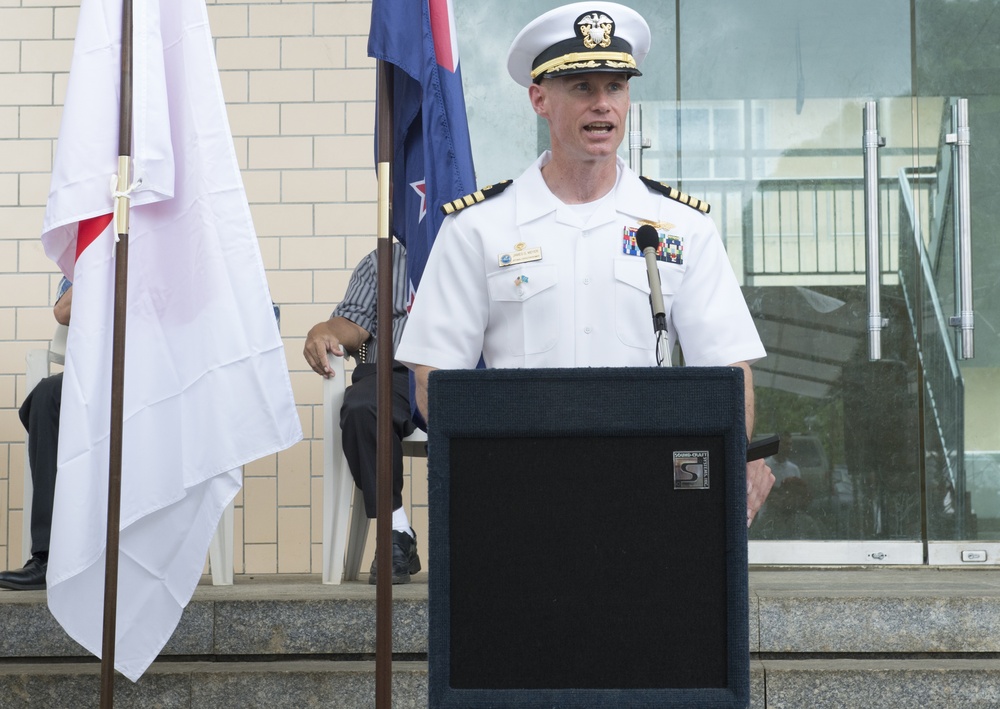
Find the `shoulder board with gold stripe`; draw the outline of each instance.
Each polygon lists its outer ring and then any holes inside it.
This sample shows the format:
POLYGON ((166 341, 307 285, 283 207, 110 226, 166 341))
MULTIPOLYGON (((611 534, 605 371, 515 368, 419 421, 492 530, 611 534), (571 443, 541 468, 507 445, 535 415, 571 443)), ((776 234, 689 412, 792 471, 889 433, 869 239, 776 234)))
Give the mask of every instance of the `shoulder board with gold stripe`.
POLYGON ((490 185, 470 194, 442 205, 441 209, 445 215, 449 215, 467 207, 477 204, 501 193, 511 185, 513 184, 513 180, 505 180, 492 185, 490 185))
POLYGON ((707 214, 710 210, 710 205, 706 202, 697 198, 688 195, 662 182, 659 182, 644 176, 640 176, 640 179, 652 190, 681 203, 707 214))

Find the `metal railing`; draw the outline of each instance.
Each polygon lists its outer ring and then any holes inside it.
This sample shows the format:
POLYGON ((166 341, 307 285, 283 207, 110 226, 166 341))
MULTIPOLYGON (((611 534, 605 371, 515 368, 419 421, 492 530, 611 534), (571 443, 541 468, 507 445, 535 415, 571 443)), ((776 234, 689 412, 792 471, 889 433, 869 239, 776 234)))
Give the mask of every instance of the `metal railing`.
MULTIPOLYGON (((957 129, 949 135, 944 121, 934 166, 899 170, 899 175, 877 179, 880 219, 880 280, 898 286, 906 305, 922 373, 924 412, 924 467, 929 539, 964 539, 975 534, 975 521, 966 487, 964 380, 958 365, 959 357, 972 356, 970 279, 961 270, 969 271, 968 218, 960 221, 956 205, 964 188, 964 213, 968 214, 968 181, 956 165, 968 149, 968 117, 960 110, 945 107, 957 129), (946 284, 952 278, 951 267, 961 291, 951 295, 946 284), (953 300, 957 315, 946 313, 953 300)), ((865 177, 852 177, 794 177, 771 179, 684 179, 679 188, 709 202, 724 242, 732 249, 742 244, 742 252, 730 255, 744 285, 866 285, 865 177)))
MULTIPOLYGON (((899 219, 904 229, 903 247, 900 252, 900 282, 917 345, 917 351, 923 373, 925 410, 924 444, 930 528, 945 538, 966 538, 968 515, 966 496, 964 441, 964 382, 958 364, 951 331, 939 297, 932 261, 923 235, 924 231, 916 217, 910 176, 901 170, 898 179, 901 198, 899 219)), ((948 242, 946 210, 936 214, 931 226, 936 231, 938 244, 948 242)))
MULTIPOLYGON (((760 276, 779 277, 777 281, 769 279, 769 284, 779 284, 781 276, 854 276, 856 282, 863 283, 865 272, 864 177, 824 178, 801 177, 757 180, 685 179, 682 190, 710 201, 724 243, 743 243, 743 275, 747 283, 760 276), (740 204, 742 211, 738 226, 731 213, 734 204, 740 204), (737 227, 741 233, 732 233, 737 227)), ((899 269, 899 190, 896 178, 882 178, 879 182, 883 218, 882 227, 881 272, 892 279, 899 269)), ((930 210, 938 184, 933 168, 910 172, 911 187, 927 194, 916 202, 922 207, 919 217, 925 227, 929 224, 930 210)))

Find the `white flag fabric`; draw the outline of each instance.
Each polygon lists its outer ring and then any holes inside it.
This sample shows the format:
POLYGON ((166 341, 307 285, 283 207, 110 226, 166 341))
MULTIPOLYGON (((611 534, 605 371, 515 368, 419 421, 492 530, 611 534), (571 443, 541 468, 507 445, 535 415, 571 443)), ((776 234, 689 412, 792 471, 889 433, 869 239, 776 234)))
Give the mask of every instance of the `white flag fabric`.
MULTIPOLYGON (((203 571, 208 546, 224 509, 241 488, 241 465, 291 446, 302 438, 284 355, 226 115, 204 0, 134 0, 134 171, 129 248, 120 553, 115 668, 136 682, 169 639, 203 571)), ((68 634, 96 656, 101 654, 109 457, 114 269, 111 180, 117 171, 121 0, 83 0, 42 238, 46 250, 75 285, 63 388, 57 480, 47 578, 49 608, 68 634)))

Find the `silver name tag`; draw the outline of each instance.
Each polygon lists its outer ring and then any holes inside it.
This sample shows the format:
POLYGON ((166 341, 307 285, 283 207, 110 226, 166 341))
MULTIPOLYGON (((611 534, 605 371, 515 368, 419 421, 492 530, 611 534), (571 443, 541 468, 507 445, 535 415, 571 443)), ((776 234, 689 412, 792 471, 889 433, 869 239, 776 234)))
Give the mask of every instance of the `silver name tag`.
POLYGON ((542 252, 540 247, 535 248, 519 250, 513 252, 503 253, 498 256, 498 263, 500 267, 503 267, 541 260, 542 258, 542 252))

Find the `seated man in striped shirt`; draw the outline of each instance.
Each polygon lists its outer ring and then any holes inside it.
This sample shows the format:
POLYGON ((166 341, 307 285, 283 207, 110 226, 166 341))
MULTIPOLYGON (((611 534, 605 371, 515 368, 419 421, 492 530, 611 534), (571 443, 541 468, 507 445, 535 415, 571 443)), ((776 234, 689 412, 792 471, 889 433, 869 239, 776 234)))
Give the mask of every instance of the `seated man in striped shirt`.
MULTIPOLYGON (((19 411, 19 416, 28 434, 27 449, 33 489, 32 503, 30 513, 31 557, 22 569, 0 572, 0 588, 12 590, 28 590, 45 589, 57 464, 57 458, 63 372, 44 378, 28 394, 19 411)), ((62 325, 70 325, 72 298, 72 285, 66 278, 62 278, 58 287, 53 313, 57 322, 62 325)))
MULTIPOLYGON (((374 250, 360 262, 353 272, 343 299, 329 319, 313 326, 307 335, 303 353, 311 368, 323 377, 333 376, 327 356, 356 355, 360 363, 353 372, 351 386, 346 389, 340 422, 345 456, 356 483, 363 493, 367 517, 376 517, 376 400, 377 380, 375 366, 378 340, 376 309, 377 258, 374 250)), ((392 566, 393 584, 408 583, 411 575, 419 572, 421 567, 416 546, 416 539, 402 504, 403 470, 401 440, 414 431, 409 398, 409 376, 406 367, 393 360, 393 506, 392 519, 393 557, 392 566)), ((392 344, 395 353, 407 319, 405 249, 399 242, 393 244, 393 270, 394 274, 392 344)), ((373 561, 368 583, 377 583, 376 567, 373 561)))

